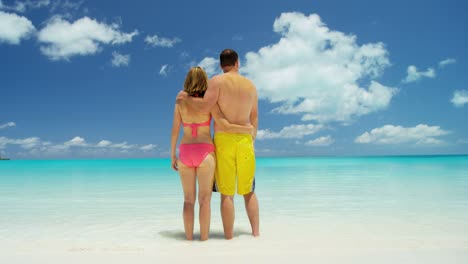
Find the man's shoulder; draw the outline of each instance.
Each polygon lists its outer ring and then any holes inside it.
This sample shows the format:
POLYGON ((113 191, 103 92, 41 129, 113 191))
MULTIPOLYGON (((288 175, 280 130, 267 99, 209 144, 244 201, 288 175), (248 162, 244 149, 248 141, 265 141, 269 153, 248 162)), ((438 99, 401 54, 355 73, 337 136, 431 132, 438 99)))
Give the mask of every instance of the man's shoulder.
POLYGON ((247 87, 256 89, 255 88, 255 86, 253 82, 248 78, 243 75, 239 74, 233 75, 223 73, 212 77, 210 81, 211 82, 213 86, 222 87, 228 87, 233 85, 236 86, 247 87))
POLYGON ((221 74, 213 76, 210 80, 211 84, 219 84, 223 82, 225 78, 226 77, 222 75, 224 74, 221 74))
POLYGON ((255 85, 254 85, 253 81, 243 75, 240 76, 242 77, 243 81, 246 85, 247 86, 251 88, 256 89, 255 85))
POLYGON ((253 82, 245 75, 241 73, 240 73, 237 75, 239 79, 246 83, 254 85, 253 84, 253 82))
POLYGON ((226 73, 220 73, 216 75, 215 74, 212 78, 211 76, 212 81, 213 79, 216 80, 224 79, 226 77, 226 73))

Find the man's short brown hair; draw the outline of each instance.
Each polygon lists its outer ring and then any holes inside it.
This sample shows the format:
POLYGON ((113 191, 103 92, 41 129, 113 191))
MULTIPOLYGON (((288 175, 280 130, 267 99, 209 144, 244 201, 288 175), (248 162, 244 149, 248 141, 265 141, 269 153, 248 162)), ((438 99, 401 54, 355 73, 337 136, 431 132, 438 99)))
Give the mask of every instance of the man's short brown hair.
POLYGON ((238 55, 237 52, 232 49, 226 49, 222 51, 220 55, 220 63, 221 67, 232 66, 234 66, 238 59, 238 55))

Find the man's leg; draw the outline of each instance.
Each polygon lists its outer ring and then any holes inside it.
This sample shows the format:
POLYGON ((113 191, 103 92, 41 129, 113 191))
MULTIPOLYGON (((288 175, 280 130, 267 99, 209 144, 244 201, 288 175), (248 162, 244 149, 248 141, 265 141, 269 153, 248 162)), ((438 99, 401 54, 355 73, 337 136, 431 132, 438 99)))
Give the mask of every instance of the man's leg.
POLYGON ((233 239, 233 230, 235 214, 234 209, 235 180, 236 176, 235 157, 235 148, 233 136, 226 133, 215 133, 214 140, 216 148, 216 160, 217 158, 216 167, 216 181, 218 188, 218 190, 221 194, 221 214, 223 223, 225 238, 228 239, 233 239))
POLYGON ((259 230, 259 207, 257 198, 255 192, 251 192, 248 194, 244 195, 245 205, 245 206, 252 230, 252 235, 256 237, 260 235, 259 230))
POLYGON ((233 237, 233 230, 235 214, 234 205, 234 196, 221 194, 221 212, 222 218, 225 237, 227 239, 232 239, 233 237))
POLYGON ((238 174, 237 180, 238 182, 238 194, 244 195, 245 206, 252 230, 252 236, 259 236, 259 207, 257 198, 255 192, 255 169, 256 165, 255 158, 255 153, 252 138, 250 135, 245 135, 245 137, 240 141, 238 145, 237 162, 236 161, 238 174))

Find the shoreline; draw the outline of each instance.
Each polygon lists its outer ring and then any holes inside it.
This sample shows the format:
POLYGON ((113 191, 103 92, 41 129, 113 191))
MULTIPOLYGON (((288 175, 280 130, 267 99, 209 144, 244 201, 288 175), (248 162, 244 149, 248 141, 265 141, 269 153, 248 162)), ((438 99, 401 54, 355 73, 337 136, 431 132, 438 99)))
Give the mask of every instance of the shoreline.
MULTIPOLYGON (((340 159, 344 158, 348 159, 373 159, 396 158, 435 158, 464 157, 468 157, 468 153, 466 154, 426 154, 404 155, 367 155, 357 156, 347 155, 339 156, 341 155, 331 156, 257 156, 256 158, 257 160, 268 159, 301 159, 305 158, 316 159, 340 159)), ((47 159, 15 159, 5 158, 7 159, 0 158, 0 160, 21 161, 124 161, 141 160, 139 161, 148 160, 170 160, 170 157, 156 157, 154 158, 75 158, 53 159, 55 158, 47 159)))

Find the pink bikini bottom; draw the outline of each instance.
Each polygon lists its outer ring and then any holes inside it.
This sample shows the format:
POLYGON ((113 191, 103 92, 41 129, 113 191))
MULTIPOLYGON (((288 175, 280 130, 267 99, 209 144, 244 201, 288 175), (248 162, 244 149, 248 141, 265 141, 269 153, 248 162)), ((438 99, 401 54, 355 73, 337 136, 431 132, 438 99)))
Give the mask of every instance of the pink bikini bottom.
POLYGON ((179 144, 179 157, 180 161, 188 167, 192 168, 197 167, 201 164, 208 154, 215 151, 215 148, 213 144, 205 143, 197 143, 193 144, 179 144))

